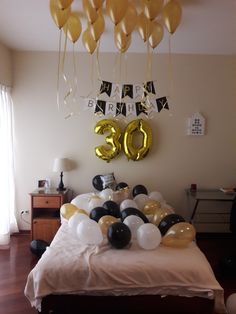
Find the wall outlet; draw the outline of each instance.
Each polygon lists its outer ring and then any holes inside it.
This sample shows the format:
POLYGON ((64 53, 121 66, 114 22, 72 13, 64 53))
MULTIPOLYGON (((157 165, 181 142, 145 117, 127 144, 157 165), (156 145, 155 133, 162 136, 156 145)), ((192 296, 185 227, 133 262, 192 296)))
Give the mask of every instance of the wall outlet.
POLYGON ((21 215, 25 214, 29 214, 29 210, 22 210, 21 213, 21 215))

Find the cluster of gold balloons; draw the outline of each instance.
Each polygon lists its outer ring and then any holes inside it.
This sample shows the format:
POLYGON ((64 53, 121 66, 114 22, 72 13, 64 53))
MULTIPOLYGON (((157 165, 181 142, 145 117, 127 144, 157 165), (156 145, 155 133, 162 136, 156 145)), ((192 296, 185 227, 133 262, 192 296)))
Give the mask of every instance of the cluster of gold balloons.
POLYGON ((95 152, 96 156, 108 162, 109 162, 119 154, 121 150, 121 147, 123 146, 124 152, 128 159, 135 161, 143 159, 148 153, 151 147, 152 143, 152 132, 151 128, 147 122, 141 119, 134 120, 130 122, 126 127, 124 131, 123 138, 121 135, 121 131, 118 125, 115 121, 108 119, 105 119, 98 121, 94 129, 96 134, 102 134, 109 133, 106 136, 105 141, 107 145, 100 145, 95 148, 95 152), (142 137, 140 145, 136 145, 135 140, 135 135, 139 134, 140 133, 142 137), (122 137, 123 140, 123 145, 119 142, 122 137))
MULTIPOLYGON (((196 231, 193 225, 189 223, 185 222, 178 222, 169 228, 162 238, 161 243, 166 246, 171 247, 178 248, 182 248, 186 247, 195 239, 196 235, 196 231)), ((152 200, 148 200, 141 211, 146 215, 151 215, 152 217, 151 221, 154 225, 158 226, 163 218, 173 213, 172 209, 164 205, 162 205, 160 201, 152 200)))
MULTIPOLYGON (((140 0, 142 11, 139 13, 132 1, 126 0, 83 0, 83 13, 87 16, 88 24, 82 35, 82 41, 87 51, 91 54, 95 51, 98 42, 105 29, 105 22, 103 14, 103 3, 106 2, 106 13, 114 24, 114 41, 118 50, 123 53, 128 49, 131 43, 131 37, 132 33, 136 28, 144 42, 148 41, 148 44, 154 49, 162 40, 164 33, 163 24, 159 21, 162 20, 167 29, 170 34, 174 33, 180 23, 182 14, 182 10, 178 0, 170 0, 165 4, 164 0, 140 0)), ((71 6, 74 0, 50 0, 50 11, 53 19, 59 29, 63 28, 64 32, 73 43, 77 41, 81 35, 82 29, 79 12, 72 11, 71 6)))

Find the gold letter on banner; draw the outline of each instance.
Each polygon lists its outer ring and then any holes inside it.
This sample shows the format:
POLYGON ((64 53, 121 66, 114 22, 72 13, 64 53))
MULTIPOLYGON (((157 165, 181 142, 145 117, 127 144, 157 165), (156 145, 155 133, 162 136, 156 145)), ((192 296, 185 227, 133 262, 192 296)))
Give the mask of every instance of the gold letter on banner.
POLYGON ((110 132, 110 133, 106 138, 106 142, 110 147, 111 148, 104 146, 97 146, 95 149, 96 156, 108 162, 112 159, 118 155, 121 149, 121 145, 119 141, 121 134, 121 132, 119 126, 114 121, 106 119, 105 119, 98 122, 95 127, 95 133, 98 134, 103 134, 106 132, 110 132))
POLYGON ((141 119, 137 119, 139 120, 134 120, 129 123, 126 128, 124 134, 124 149, 125 153, 128 158, 133 160, 136 161, 143 159, 148 153, 152 143, 152 132, 150 127, 147 122, 141 119), (141 132, 142 136, 142 142, 141 146, 137 147, 134 144, 134 134, 137 132, 141 132))

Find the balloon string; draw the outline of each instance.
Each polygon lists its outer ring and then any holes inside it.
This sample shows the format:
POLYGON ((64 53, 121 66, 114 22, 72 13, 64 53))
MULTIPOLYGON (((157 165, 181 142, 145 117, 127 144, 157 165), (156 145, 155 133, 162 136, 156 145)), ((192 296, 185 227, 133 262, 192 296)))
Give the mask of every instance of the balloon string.
POLYGON ((64 49, 62 61, 62 72, 63 78, 67 86, 68 85, 69 85, 69 89, 65 96, 64 97, 64 101, 63 101, 66 106, 67 104, 67 98, 71 95, 72 91, 72 87, 71 87, 64 70, 65 64, 65 58, 67 46, 67 31, 66 34, 64 45, 64 49))
POLYGON ((127 70, 127 54, 125 53, 124 59, 125 59, 124 63, 125 71, 124 75, 125 77, 125 82, 128 83, 127 74, 128 73, 127 70))
POLYGON ((101 82, 102 81, 101 74, 101 69, 99 60, 100 52, 100 39, 98 42, 98 45, 96 53, 96 65, 98 78, 101 82))
POLYGON ((60 29, 59 41, 58 54, 58 59, 57 76, 57 102, 58 112, 60 109, 59 92, 60 84, 60 74, 61 58, 61 44, 62 30, 60 29))
POLYGON ((91 89, 85 98, 89 98, 92 94, 94 89, 94 55, 90 55, 90 77, 91 89))
POLYGON ((168 96, 171 97, 173 89, 173 71, 172 60, 171 43, 171 34, 169 34, 168 41, 168 70, 169 74, 168 72, 169 78, 169 89, 168 96))

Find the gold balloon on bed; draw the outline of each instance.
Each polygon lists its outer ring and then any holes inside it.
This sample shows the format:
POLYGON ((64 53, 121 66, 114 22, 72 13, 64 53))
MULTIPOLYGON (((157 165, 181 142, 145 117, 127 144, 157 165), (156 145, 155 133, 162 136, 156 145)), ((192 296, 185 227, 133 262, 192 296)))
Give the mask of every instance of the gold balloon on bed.
POLYGON ((66 203, 62 205, 60 209, 60 213, 62 217, 68 220, 72 216, 76 213, 86 214, 87 216, 87 212, 84 210, 79 208, 73 204, 71 203, 66 203))
POLYGON ((126 52, 129 48, 131 44, 131 35, 136 29, 144 42, 148 42, 151 48, 155 49, 161 42, 164 34, 163 25, 172 36, 181 22, 182 13, 182 9, 178 0, 171 0, 167 1, 161 0, 142 0, 136 5, 132 0, 82 0, 83 12, 73 11, 73 4, 77 1, 69 0, 50 0, 50 10, 52 18, 59 29, 64 28, 65 33, 73 43, 77 42, 82 31, 80 18, 86 16, 88 23, 87 27, 83 31, 82 41, 84 46, 89 53, 93 54, 97 46, 97 42, 100 40, 105 29, 105 14, 109 17, 114 25, 114 39, 115 45, 120 53, 126 52))
POLYGON ((195 240, 196 235, 196 231, 193 225, 189 223, 185 222, 180 222, 170 227, 169 229, 163 237, 162 240, 162 244, 169 247, 180 248, 184 248, 188 246, 191 242, 195 240))

